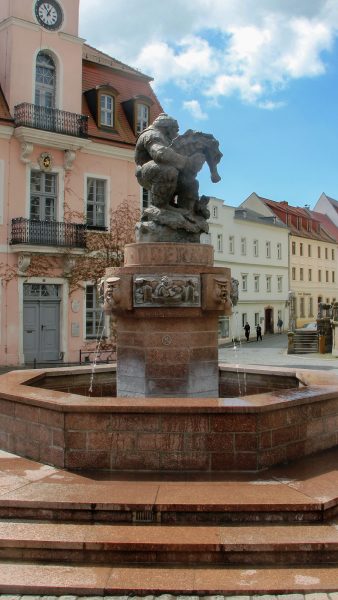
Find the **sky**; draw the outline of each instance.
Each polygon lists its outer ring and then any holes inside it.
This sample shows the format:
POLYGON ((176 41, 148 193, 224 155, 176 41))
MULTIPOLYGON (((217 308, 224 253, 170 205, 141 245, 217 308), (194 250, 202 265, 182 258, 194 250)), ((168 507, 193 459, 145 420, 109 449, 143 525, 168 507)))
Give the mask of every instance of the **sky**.
POLYGON ((152 86, 164 110, 178 120, 181 134, 189 128, 213 134, 219 141, 223 157, 218 169, 222 179, 218 184, 212 184, 206 165, 200 175, 200 193, 221 198, 227 204, 237 206, 253 192, 276 201, 286 200, 291 205, 313 207, 322 192, 338 200, 338 0, 80 0, 80 35, 91 45, 154 78, 152 86))

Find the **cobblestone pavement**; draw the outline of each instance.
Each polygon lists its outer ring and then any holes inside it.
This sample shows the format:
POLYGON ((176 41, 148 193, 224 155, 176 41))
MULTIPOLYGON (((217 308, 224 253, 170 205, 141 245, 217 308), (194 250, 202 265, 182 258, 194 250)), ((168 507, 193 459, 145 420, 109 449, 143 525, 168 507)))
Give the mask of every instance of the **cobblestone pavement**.
POLYGON ((338 600, 338 590, 337 592, 323 593, 318 592, 306 594, 298 593, 273 595, 269 594, 259 595, 207 595, 203 596, 191 595, 192 596, 183 595, 175 596, 170 594, 139 596, 130 594, 122 596, 85 596, 65 595, 61 596, 33 595, 15 595, 11 594, 3 595, 0 594, 0 600, 338 600))

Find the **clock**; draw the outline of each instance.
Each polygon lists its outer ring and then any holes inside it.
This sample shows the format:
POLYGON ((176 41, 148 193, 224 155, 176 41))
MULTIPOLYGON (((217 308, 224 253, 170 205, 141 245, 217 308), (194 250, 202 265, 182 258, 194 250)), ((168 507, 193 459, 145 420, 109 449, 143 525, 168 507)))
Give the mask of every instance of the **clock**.
POLYGON ((38 22, 41 25, 46 29, 50 31, 54 31, 60 28, 63 21, 63 12, 61 7, 57 0, 36 0, 35 5, 35 15, 38 22))

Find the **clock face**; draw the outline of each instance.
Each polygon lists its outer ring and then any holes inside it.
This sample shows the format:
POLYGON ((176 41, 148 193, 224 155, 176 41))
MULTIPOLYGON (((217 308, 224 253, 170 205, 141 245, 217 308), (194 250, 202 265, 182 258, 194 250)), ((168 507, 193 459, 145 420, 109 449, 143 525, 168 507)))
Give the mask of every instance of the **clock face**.
POLYGON ((35 7, 35 15, 38 22, 45 28, 52 31, 57 30, 61 26, 63 19, 63 14, 62 9, 57 0, 36 0, 35 7))

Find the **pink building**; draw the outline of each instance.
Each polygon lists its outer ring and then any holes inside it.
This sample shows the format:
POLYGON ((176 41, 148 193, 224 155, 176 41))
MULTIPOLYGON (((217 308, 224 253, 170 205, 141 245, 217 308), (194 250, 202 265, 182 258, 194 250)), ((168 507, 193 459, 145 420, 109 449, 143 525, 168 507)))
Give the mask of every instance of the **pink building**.
POLYGON ((124 201, 136 209, 140 207, 141 195, 134 173, 134 148, 137 134, 162 111, 150 85, 151 78, 87 45, 78 36, 79 0, 8 0, 0 2, 0 365, 15 365, 36 362, 78 362, 80 350, 86 348, 100 333, 100 311, 94 282, 88 279, 72 292, 69 282, 72 269, 76 268, 76 259, 84 255, 88 231, 97 231, 103 236, 110 224, 110 214, 124 201))

